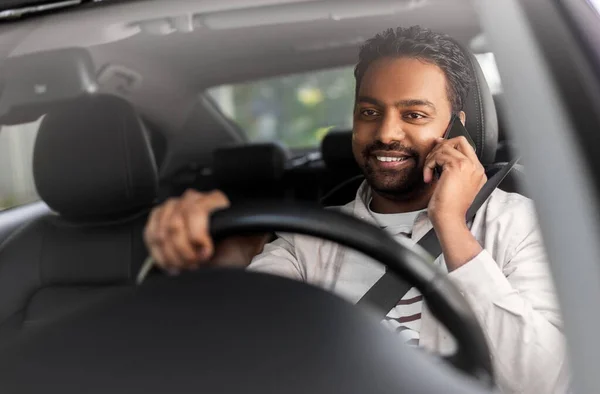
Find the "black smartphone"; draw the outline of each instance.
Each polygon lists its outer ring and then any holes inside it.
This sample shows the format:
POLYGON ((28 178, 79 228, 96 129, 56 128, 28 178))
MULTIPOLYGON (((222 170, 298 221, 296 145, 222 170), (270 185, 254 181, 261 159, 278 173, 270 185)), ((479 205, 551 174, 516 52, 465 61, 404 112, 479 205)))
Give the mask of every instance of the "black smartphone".
POLYGON ((464 136, 476 152, 476 147, 475 143, 468 132, 458 116, 454 115, 453 116, 443 138, 448 139, 454 138, 460 136, 464 136))
MULTIPOLYGON (((464 136, 467 140, 467 141, 473 148, 476 152, 476 147, 475 143, 457 115, 453 115, 446 131, 443 138, 446 139, 451 139, 460 136, 464 136)), ((442 170, 441 166, 437 166, 434 171, 434 173, 438 178, 441 174, 442 170)))

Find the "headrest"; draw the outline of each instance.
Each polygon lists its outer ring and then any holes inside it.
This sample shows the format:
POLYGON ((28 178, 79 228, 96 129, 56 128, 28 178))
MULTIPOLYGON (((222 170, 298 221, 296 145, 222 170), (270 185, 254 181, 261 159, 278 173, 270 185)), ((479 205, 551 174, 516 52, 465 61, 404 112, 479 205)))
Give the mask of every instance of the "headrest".
POLYGON ((35 184, 40 197, 53 209, 65 217, 76 219, 116 217, 132 213, 152 203, 156 196, 158 185, 157 170, 148 136, 133 108, 123 99, 106 95, 90 96, 63 104, 45 116, 41 123, 34 149, 33 167, 35 184))
POLYGON ((498 122, 494 100, 482 70, 475 56, 470 51, 465 50, 468 59, 471 63, 475 78, 470 87, 468 96, 463 109, 466 114, 466 127, 476 145, 479 159, 484 165, 494 163, 498 140, 498 122))
POLYGON ((506 141, 508 138, 503 120, 505 119, 503 96, 499 94, 493 96, 494 101, 497 114, 498 122, 498 141, 499 145, 502 141, 506 141))
MULTIPOLYGON (((464 106, 466 117, 466 127, 476 145, 479 159, 485 165, 493 163, 495 158, 498 141, 498 122, 494 100, 481 68, 474 55, 469 51, 465 51, 473 69, 474 79, 464 106)), ((321 151, 323 159, 328 168, 335 170, 342 169, 352 171, 358 171, 352 152, 352 131, 332 131, 325 136, 321 144, 321 151)))
POLYGON ((250 145, 237 145, 218 148, 213 153, 213 176, 219 187, 232 188, 244 188, 248 186, 270 184, 280 181, 283 177, 286 163, 289 158, 289 153, 282 145, 275 143, 259 143, 250 145))
POLYGON ((340 172, 345 174, 352 173, 360 173, 360 169, 353 156, 352 149, 352 131, 333 130, 325 135, 321 143, 321 154, 327 168, 338 173, 340 172))

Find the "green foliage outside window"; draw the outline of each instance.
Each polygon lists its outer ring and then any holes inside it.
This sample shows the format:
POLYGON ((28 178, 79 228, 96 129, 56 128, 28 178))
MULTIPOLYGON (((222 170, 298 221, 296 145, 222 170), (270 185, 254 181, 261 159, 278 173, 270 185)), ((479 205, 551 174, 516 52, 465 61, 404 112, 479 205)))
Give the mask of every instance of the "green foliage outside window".
POLYGON ((352 128, 352 116, 355 85, 352 66, 301 74, 297 74, 244 83, 213 88, 209 92, 226 115, 239 124, 251 141, 279 141, 289 147, 310 147, 317 146, 326 133, 333 128, 348 129, 352 128))

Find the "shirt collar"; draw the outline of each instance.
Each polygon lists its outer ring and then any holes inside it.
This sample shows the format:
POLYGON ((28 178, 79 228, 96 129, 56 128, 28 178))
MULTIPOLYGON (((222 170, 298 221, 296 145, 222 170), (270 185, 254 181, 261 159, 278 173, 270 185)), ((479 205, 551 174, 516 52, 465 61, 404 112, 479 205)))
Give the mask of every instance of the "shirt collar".
MULTIPOLYGON (((354 203, 354 208, 353 212, 355 216, 373 224, 378 225, 377 221, 367 207, 372 198, 372 190, 365 179, 357 191, 354 203)), ((426 210, 418 214, 413 224, 412 239, 419 239, 429 231, 433 227, 428 217, 426 210)))

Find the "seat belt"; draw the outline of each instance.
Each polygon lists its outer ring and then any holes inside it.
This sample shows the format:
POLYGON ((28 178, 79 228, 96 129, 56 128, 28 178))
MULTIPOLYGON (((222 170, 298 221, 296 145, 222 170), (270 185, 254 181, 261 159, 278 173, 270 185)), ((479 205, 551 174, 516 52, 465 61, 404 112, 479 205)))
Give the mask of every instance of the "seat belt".
MULTIPOLYGON (((369 306, 379 313, 382 319, 389 313, 412 287, 407 281, 397 276, 387 269, 384 274, 367 292, 356 304, 360 306, 369 306)), ((477 212, 485 202, 513 168, 520 158, 516 157, 504 166, 489 179, 475 197, 473 202, 469 208, 466 215, 466 222, 470 225, 477 212)), ((432 227, 424 236, 420 238, 417 244, 424 248, 430 255, 436 258, 442 254, 441 246, 434 229, 432 227)))

